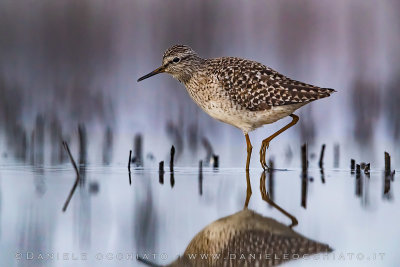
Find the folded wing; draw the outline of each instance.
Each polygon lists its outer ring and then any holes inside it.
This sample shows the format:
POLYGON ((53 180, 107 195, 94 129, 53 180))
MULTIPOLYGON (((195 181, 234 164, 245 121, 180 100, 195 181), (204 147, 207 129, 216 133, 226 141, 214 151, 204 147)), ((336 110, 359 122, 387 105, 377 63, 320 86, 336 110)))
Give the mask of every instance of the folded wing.
POLYGON ((260 111, 279 106, 297 104, 305 104, 318 99, 330 96, 335 90, 327 88, 322 88, 301 82, 293 80, 262 64, 257 62, 238 58, 218 58, 212 63, 219 65, 215 74, 221 85, 225 90, 227 96, 236 104, 248 110, 255 111, 260 111))

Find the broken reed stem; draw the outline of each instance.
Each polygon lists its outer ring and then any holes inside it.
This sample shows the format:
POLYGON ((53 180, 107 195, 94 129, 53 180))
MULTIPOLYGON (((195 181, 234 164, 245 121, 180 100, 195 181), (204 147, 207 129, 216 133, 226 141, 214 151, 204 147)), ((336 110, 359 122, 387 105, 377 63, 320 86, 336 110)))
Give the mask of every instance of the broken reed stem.
POLYGON ((304 208, 306 208, 307 188, 308 179, 307 170, 308 166, 307 151, 307 145, 306 143, 301 147, 302 159, 302 178, 301 197, 301 206, 304 208))
POLYGON ((131 169, 130 169, 132 158, 132 150, 130 150, 128 164, 129 181, 130 186, 131 184, 131 169))
POLYGON ((203 162, 201 159, 199 162, 199 194, 202 195, 203 191, 202 185, 203 179, 202 166, 203 162))
POLYGON ((268 184, 268 188, 269 196, 272 201, 274 200, 274 162, 271 158, 269 161, 270 172, 269 170, 268 184))
POLYGON ((319 167, 322 168, 323 168, 323 162, 325 150, 326 145, 324 144, 323 143, 321 150, 320 158, 319 163, 319 167))
POLYGON ((174 159, 175 151, 175 147, 172 145, 170 153, 170 171, 173 172, 174 168, 174 159))
POLYGON ((351 173, 354 173, 355 169, 355 160, 353 159, 351 159, 351 167, 350 165, 351 169, 351 173))
POLYGON ((174 174, 174 158, 175 152, 175 148, 172 144, 170 155, 171 156, 170 159, 170 180, 171 188, 173 187, 175 183, 174 174))
POLYGON ((305 144, 301 147, 302 159, 302 169, 303 175, 307 173, 308 164, 307 163, 307 144, 305 144))
POLYGON ((219 156, 214 154, 213 157, 213 168, 218 168, 219 166, 219 156))
POLYGON ((385 152, 385 175, 388 176, 391 174, 391 160, 390 156, 388 152, 385 152))
POLYGON ((69 156, 71 162, 75 170, 76 174, 76 179, 74 184, 71 190, 63 207, 62 211, 65 212, 73 195, 80 180, 80 175, 76 164, 71 153, 68 145, 67 142, 63 141, 63 145, 69 156))

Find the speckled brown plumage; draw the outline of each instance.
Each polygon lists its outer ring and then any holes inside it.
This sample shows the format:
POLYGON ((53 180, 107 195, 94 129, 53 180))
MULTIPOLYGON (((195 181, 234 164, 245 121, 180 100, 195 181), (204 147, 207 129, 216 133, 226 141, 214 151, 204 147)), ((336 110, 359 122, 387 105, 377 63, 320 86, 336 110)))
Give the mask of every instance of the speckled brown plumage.
POLYGON ((219 58, 206 60, 205 65, 209 72, 216 76, 221 87, 226 90, 231 100, 250 111, 261 111, 276 106, 305 103, 328 96, 335 90, 318 87, 290 79, 274 70, 258 62, 232 57, 219 58))
POLYGON ((207 226, 193 238, 180 258, 171 264, 171 266, 274 266, 290 260, 300 258, 305 254, 310 255, 323 252, 331 252, 332 250, 329 246, 307 238, 299 234, 288 227, 270 218, 264 217, 250 210, 246 209, 235 214, 218 220, 207 226), (235 255, 236 259, 229 260, 230 255, 235 255), (201 258, 201 255, 207 255, 207 259, 201 258), (196 255, 195 259, 192 255, 196 255))

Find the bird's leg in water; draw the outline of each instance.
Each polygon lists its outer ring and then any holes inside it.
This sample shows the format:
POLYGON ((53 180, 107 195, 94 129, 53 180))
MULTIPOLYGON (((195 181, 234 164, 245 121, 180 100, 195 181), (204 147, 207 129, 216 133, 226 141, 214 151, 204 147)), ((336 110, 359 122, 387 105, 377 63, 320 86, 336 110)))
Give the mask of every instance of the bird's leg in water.
POLYGON ((296 124, 298 122, 299 118, 297 115, 293 114, 290 115, 293 119, 290 123, 273 134, 267 138, 262 141, 262 143, 260 151, 260 162, 264 170, 269 168, 266 163, 266 150, 269 146, 270 141, 277 136, 296 124))

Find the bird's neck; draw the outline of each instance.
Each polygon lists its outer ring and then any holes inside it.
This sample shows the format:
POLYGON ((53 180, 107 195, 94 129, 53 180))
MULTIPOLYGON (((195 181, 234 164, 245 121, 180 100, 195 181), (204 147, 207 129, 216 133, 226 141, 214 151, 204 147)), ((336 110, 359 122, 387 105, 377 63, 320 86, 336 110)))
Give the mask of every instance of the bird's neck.
POLYGON ((191 79, 195 76, 195 74, 203 68, 205 60, 199 57, 195 57, 191 60, 191 64, 186 66, 183 71, 178 74, 172 75, 177 79, 182 83, 185 84, 185 85, 189 83, 191 79))

